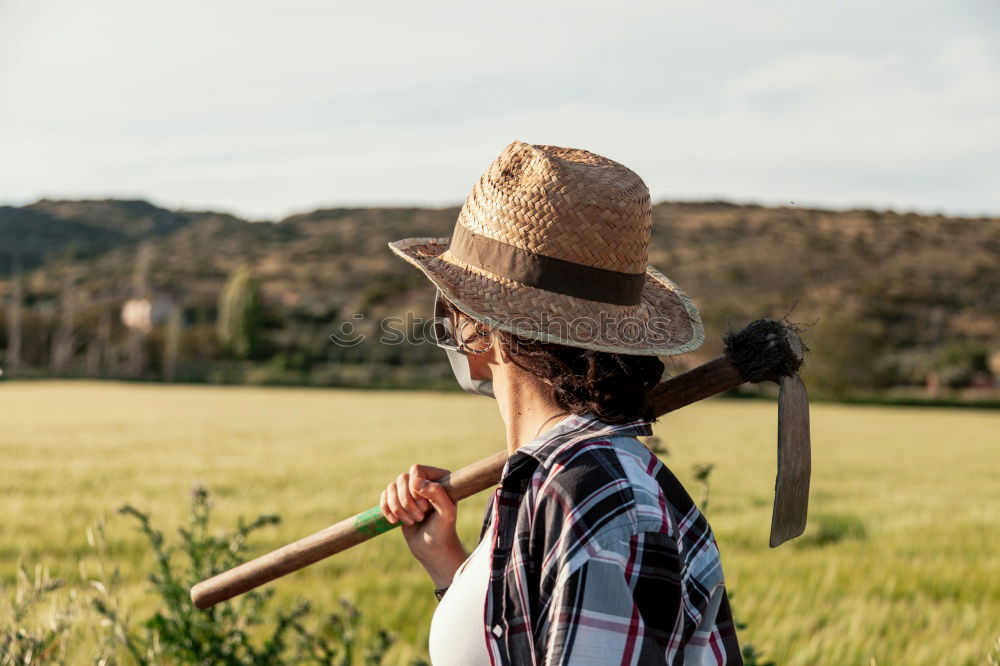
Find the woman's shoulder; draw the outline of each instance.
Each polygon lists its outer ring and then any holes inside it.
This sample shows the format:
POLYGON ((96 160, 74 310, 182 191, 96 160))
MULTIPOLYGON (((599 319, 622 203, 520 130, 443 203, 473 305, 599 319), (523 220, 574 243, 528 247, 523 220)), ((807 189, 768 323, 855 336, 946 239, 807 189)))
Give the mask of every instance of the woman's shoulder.
POLYGON ((586 549, 591 553, 635 548, 637 543, 642 543, 670 558, 685 575, 711 587, 724 579, 718 547, 711 525, 669 467, 635 437, 612 437, 593 441, 557 465, 539 489, 549 488, 548 492, 540 492, 535 513, 554 530, 562 534, 585 535, 586 549))
POLYGON ((665 511, 663 490, 660 485, 658 473, 663 466, 655 455, 635 437, 630 435, 610 435, 586 439, 554 456, 549 465, 536 471, 533 485, 537 490, 536 502, 540 511, 547 511, 547 505, 556 502, 565 512, 577 515, 579 520, 594 523, 595 532, 608 537, 609 533, 625 534, 646 531, 669 532, 672 521, 665 511))

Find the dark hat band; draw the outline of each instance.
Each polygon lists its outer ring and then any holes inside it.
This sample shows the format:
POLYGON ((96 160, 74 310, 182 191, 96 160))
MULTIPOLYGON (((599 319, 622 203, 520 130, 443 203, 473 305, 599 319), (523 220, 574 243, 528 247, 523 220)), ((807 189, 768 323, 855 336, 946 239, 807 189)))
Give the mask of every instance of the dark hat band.
POLYGON ((463 262, 493 274, 533 287, 574 297, 616 305, 636 305, 640 304, 646 273, 627 273, 589 266, 531 252, 474 232, 461 224, 457 224, 448 249, 451 255, 463 262))

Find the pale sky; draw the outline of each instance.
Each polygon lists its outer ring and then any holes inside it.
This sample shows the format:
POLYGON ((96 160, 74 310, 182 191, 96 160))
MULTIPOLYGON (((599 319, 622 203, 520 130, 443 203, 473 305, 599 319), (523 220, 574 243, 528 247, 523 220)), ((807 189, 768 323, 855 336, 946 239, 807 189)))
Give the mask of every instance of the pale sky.
POLYGON ((273 219, 319 207, 350 205, 458 205, 490 162, 512 140, 585 148, 624 163, 646 180, 655 200, 716 198, 763 204, 885 208, 970 215, 1000 213, 1000 4, 994 0, 659 2, 376 2, 220 0, 0 0, 0 203, 25 204, 40 198, 141 197, 170 208, 223 210, 253 219, 273 219))

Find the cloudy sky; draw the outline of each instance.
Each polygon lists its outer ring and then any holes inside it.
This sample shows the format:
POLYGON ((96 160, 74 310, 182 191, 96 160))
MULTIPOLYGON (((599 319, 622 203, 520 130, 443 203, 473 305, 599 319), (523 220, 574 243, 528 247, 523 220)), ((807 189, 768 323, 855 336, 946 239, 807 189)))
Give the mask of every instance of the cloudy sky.
POLYGON ((140 197, 168 207, 224 210, 259 220, 324 206, 383 204, 460 204, 482 171, 511 139, 586 148, 626 164, 644 177, 656 200, 718 198, 742 202, 910 210, 964 214, 1000 214, 1000 8, 995 0, 673 2, 361 2, 225 0, 0 0, 0 203, 21 204, 47 198, 140 197))

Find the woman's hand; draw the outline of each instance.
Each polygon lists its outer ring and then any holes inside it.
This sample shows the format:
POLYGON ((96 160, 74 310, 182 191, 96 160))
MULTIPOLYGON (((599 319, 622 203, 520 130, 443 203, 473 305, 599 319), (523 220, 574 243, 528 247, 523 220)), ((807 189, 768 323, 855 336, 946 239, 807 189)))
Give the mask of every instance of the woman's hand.
POLYGON ((403 535, 411 552, 421 563, 430 575, 436 587, 443 587, 449 585, 458 567, 467 557, 455 529, 457 509, 444 488, 437 480, 448 474, 448 470, 430 466, 413 464, 408 473, 400 474, 381 494, 379 504, 384 516, 392 523, 401 522, 403 535))

